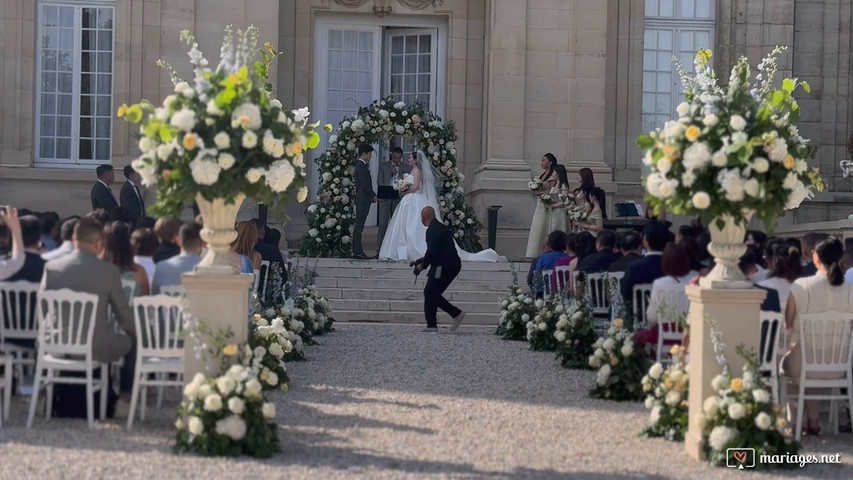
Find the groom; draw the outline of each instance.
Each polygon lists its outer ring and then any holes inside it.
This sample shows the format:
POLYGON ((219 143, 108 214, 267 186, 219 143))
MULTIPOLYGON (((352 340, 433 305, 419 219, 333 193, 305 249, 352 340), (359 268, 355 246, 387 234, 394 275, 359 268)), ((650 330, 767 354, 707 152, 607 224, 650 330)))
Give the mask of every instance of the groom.
MULTIPOLYGON (((393 187, 397 179, 401 178, 406 174, 411 174, 411 169, 407 164, 402 162, 403 152, 400 147, 395 147, 392 151, 389 162, 383 162, 379 164, 378 179, 378 185, 389 186, 393 187)), ((379 199, 377 208, 379 229, 378 232, 378 240, 380 248, 385 236, 390 219, 400 201, 398 197, 397 199, 379 199)))
POLYGON ((356 163, 354 174, 355 192, 355 223, 353 231, 353 248, 354 258, 359 259, 366 259, 368 258, 364 252, 362 244, 362 235, 366 220, 372 203, 377 203, 376 193, 373 190, 369 164, 374 148, 368 144, 361 144, 358 148, 358 153, 359 159, 356 163))
POLYGON ((437 219, 434 208, 429 206, 422 209, 421 214, 423 225, 427 227, 426 235, 427 251, 424 257, 415 261, 418 272, 430 267, 427 283, 424 289, 424 308, 427 325, 423 332, 437 332, 437 309, 440 308, 454 318, 450 331, 456 331, 466 314, 445 299, 442 295, 461 270, 461 262, 456 249, 456 245, 451 230, 437 219))

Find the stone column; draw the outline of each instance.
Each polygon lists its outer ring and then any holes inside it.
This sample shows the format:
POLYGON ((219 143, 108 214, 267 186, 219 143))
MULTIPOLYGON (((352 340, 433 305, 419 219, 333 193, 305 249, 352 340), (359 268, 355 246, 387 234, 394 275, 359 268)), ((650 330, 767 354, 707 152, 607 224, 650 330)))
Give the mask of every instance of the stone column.
POLYGON ((760 334, 759 311, 766 294, 762 289, 713 289, 689 285, 686 290, 690 303, 689 319, 690 333, 688 374, 690 378, 688 430, 685 440, 686 451, 693 459, 704 460, 704 444, 700 422, 703 415, 703 401, 714 394, 710 381, 723 371, 716 359, 711 340, 711 330, 705 319, 706 315, 715 321, 720 332, 732 377, 742 377, 743 360, 736 354, 737 345, 742 344, 748 349, 753 348, 757 354, 760 344, 760 334))

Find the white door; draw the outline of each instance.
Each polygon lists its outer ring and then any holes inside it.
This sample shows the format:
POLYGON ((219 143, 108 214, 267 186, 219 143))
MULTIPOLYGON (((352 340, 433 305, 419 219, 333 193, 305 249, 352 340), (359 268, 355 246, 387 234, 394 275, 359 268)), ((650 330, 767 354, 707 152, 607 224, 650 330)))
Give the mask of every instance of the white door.
MULTIPOLYGON (((367 106, 380 95, 380 56, 381 26, 351 25, 318 21, 315 61, 314 117, 337 127, 343 118, 357 114, 359 106, 367 106)), ((315 158, 325 152, 330 134, 323 131, 321 135, 321 146, 313 152, 315 158)), ((318 184, 317 165, 312 163, 311 190, 316 195, 318 184)), ((370 165, 375 189, 376 186, 378 151, 370 165)), ((376 210, 373 206, 367 220, 367 225, 376 225, 376 210)))

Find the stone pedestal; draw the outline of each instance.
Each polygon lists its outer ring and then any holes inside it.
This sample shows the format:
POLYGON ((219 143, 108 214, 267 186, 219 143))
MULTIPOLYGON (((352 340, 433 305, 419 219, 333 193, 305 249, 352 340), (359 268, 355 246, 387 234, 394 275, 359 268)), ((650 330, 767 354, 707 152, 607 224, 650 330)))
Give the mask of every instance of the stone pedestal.
POLYGON ((737 345, 742 344, 748 349, 753 348, 757 353, 760 343, 760 332, 759 311, 766 294, 762 289, 713 289, 695 286, 690 286, 685 289, 690 301, 689 321, 690 329, 688 373, 690 377, 688 431, 685 439, 686 452, 694 459, 705 460, 704 445, 700 423, 703 413, 702 409, 704 400, 714 394, 710 381, 722 371, 722 366, 717 362, 712 345, 710 325, 705 321, 706 315, 715 321, 720 332, 732 377, 741 377, 744 362, 736 353, 737 345))
MULTIPOLYGON (((229 326, 234 334, 229 343, 239 344, 247 340, 248 330, 248 290, 253 281, 252 275, 229 275, 207 276, 194 273, 182 274, 182 282, 185 288, 190 312, 194 320, 205 322, 214 332, 229 326)), ((185 383, 189 383, 197 372, 202 372, 209 376, 218 374, 218 365, 205 365, 204 361, 196 356, 194 340, 188 339, 185 345, 185 383)))

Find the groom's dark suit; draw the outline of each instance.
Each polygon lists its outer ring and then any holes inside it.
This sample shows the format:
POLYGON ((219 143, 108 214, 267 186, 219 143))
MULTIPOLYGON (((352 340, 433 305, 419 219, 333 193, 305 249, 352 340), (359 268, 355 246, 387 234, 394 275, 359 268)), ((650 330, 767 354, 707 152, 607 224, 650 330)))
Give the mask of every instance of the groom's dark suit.
POLYGON ((362 244, 362 234, 369 211, 376 195, 372 187, 372 180, 369 167, 367 163, 360 159, 357 160, 354 172, 355 194, 355 223, 353 231, 353 254, 356 256, 365 255, 362 244))
POLYGON ((461 270, 461 262, 456 249, 456 245, 451 230, 437 219, 433 219, 426 231, 427 252, 419 262, 423 270, 430 267, 427 283, 424 289, 424 310, 428 328, 437 327, 437 309, 440 308, 454 318, 461 314, 461 310, 450 303, 442 295, 461 270))
POLYGON ((100 181, 96 181, 91 191, 91 202, 93 210, 103 209, 110 213, 119 206, 114 195, 109 187, 100 181))

